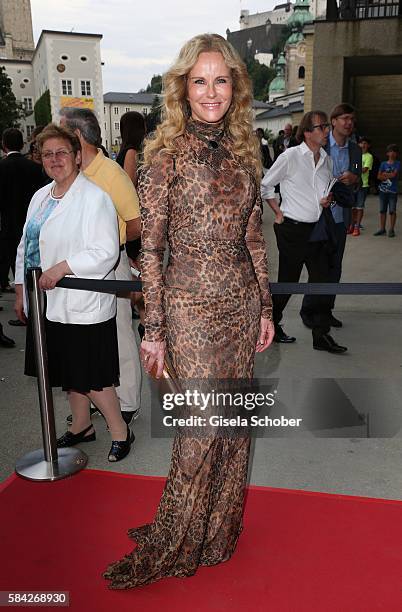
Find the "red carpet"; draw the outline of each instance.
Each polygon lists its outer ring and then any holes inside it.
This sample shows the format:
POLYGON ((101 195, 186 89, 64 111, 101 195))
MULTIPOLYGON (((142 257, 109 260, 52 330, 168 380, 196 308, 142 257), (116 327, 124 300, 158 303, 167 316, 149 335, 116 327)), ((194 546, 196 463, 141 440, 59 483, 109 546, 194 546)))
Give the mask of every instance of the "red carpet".
POLYGON ((93 470, 86 470, 71 478, 52 483, 33 483, 13 476, 2 486, 0 519, 1 531, 2 565, 0 590, 53 590, 70 591, 70 609, 79 612, 174 612, 237 612, 373 612, 379 610, 398 612, 402 611, 402 502, 397 502, 258 487, 251 487, 248 493, 244 529, 235 555, 229 562, 213 568, 201 568, 194 578, 184 579, 169 578, 148 586, 126 591, 109 591, 100 574, 107 564, 131 550, 131 543, 125 534, 127 528, 152 520, 163 485, 164 479, 122 475, 93 470))

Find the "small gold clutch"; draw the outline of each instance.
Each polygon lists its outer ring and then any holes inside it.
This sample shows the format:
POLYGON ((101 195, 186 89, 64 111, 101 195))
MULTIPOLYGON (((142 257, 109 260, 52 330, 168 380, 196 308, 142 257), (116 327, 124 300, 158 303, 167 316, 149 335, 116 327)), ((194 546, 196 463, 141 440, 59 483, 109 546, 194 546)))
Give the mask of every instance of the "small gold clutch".
POLYGON ((181 393, 181 389, 173 366, 169 357, 166 352, 161 378, 156 378, 157 365, 155 364, 149 374, 158 387, 158 388, 161 393, 181 393))

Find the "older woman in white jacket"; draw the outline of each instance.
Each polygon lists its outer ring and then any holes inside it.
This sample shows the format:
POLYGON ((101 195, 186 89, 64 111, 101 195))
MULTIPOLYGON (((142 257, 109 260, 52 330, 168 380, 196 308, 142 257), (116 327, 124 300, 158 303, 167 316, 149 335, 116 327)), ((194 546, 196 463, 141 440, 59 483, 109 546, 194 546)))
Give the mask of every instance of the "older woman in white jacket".
MULTIPOLYGON (((96 435, 90 419, 90 400, 100 409, 107 422, 113 442, 108 457, 109 461, 119 461, 129 453, 134 436, 122 418, 115 386, 119 384, 119 369, 116 324, 116 296, 111 294, 60 288, 55 284, 66 275, 99 279, 115 279, 114 270, 119 257, 118 227, 115 209, 109 196, 79 172, 80 146, 76 136, 64 128, 50 124, 40 135, 37 141, 46 173, 55 180, 35 193, 30 204, 16 260, 16 299, 15 310, 19 320, 26 321, 27 309, 24 287, 26 270, 30 267, 40 266, 43 271, 39 283, 47 295, 45 324, 50 385, 62 387, 67 393, 73 417, 71 428, 56 441, 59 448, 95 440, 96 435)), ((36 375, 31 325, 28 319, 25 374, 36 375)))

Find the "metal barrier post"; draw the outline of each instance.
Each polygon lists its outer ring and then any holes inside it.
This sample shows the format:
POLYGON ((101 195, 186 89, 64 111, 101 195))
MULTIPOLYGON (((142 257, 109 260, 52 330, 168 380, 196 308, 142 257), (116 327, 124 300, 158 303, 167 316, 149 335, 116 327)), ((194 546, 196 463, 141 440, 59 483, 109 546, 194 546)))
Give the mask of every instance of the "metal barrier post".
POLYGON ((77 448, 67 448, 57 449, 54 412, 52 393, 49 383, 45 332, 43 312, 43 296, 39 286, 39 280, 41 273, 41 268, 29 268, 27 275, 27 283, 29 299, 29 310, 32 323, 37 371, 37 376, 43 440, 43 449, 33 451, 25 455, 16 462, 16 473, 21 476, 30 480, 39 481, 57 480, 69 476, 85 467, 88 459, 87 455, 77 448))

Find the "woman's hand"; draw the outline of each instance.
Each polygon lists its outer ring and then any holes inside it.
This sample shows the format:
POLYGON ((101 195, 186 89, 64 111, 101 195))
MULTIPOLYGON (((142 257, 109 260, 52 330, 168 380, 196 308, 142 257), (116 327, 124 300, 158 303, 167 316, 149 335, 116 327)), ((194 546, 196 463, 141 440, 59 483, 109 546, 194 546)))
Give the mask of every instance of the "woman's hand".
POLYGON ((327 195, 329 196, 323 197, 320 199, 320 203, 323 208, 328 208, 331 204, 333 201, 333 196, 332 192, 327 195))
POLYGON ((269 319, 261 317, 260 322, 260 331, 259 336, 256 347, 256 352, 262 352, 268 348, 272 342, 274 337, 275 331, 273 322, 269 319))
POLYGON ((27 323, 27 319, 24 312, 23 305, 23 284, 15 284, 15 299, 14 310, 18 319, 25 324, 27 323))
POLYGON ((160 378, 162 374, 166 347, 165 341, 157 341, 151 342, 144 340, 141 342, 140 353, 141 361, 147 373, 150 374, 154 368, 155 378, 160 378))
POLYGON ((39 285, 40 289, 45 290, 49 290, 54 289, 58 281, 68 274, 71 274, 71 271, 66 261, 60 262, 54 266, 43 272, 39 280, 39 285))

